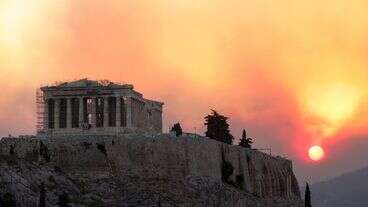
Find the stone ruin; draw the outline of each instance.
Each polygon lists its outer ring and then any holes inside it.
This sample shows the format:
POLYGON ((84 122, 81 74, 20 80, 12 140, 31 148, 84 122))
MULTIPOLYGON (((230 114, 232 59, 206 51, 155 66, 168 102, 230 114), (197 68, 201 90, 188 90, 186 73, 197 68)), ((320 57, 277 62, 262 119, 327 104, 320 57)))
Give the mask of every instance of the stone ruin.
POLYGON ((131 132, 141 132, 162 133, 162 115, 163 103, 151 100, 145 99, 142 94, 134 90, 133 85, 115 83, 108 81, 94 81, 85 79, 75 81, 62 83, 51 86, 40 87, 41 92, 37 99, 38 107, 42 111, 38 113, 38 134, 50 135, 57 134, 113 134, 131 132))
POLYGON ((109 81, 93 81, 84 79, 76 81, 58 84, 41 88, 41 95, 37 97, 38 108, 43 110, 38 113, 40 126, 36 136, 7 137, 0 139, 0 207, 2 197, 10 192, 18 206, 38 207, 43 185, 46 199, 46 206, 58 206, 61 195, 66 194, 70 196, 70 202, 75 206, 183 206, 268 207, 303 207, 297 180, 294 174, 291 161, 280 157, 274 157, 259 151, 226 144, 204 137, 185 133, 179 137, 168 134, 162 134, 162 111, 163 103, 146 99, 139 93, 134 90, 132 85, 113 83, 109 81), (224 164, 233 169, 224 181, 224 164))

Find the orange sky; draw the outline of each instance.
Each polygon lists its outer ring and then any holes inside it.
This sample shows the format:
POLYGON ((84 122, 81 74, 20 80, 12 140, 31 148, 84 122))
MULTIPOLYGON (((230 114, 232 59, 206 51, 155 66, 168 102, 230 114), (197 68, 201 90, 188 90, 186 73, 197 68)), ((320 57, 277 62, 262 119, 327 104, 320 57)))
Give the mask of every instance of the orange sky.
POLYGON ((165 101, 165 128, 179 120, 187 131, 203 131, 203 118, 211 107, 230 117, 233 133, 238 136, 242 128, 248 129, 250 135, 256 137, 256 147, 272 147, 274 152, 290 157, 295 161, 297 170, 302 179, 319 180, 332 175, 327 171, 336 168, 336 174, 368 164, 365 159, 351 163, 341 156, 355 149, 352 143, 359 142, 368 134, 368 81, 368 41, 368 2, 363 0, 327 0, 323 1, 267 0, 250 1, 238 0, 225 1, 219 0, 155 0, 126 1, 116 0, 103 1, 95 0, 0 0, 0 61, 2 97, 0 101, 0 135, 34 133, 35 118, 35 88, 41 84, 62 80, 71 80, 86 77, 132 83, 148 97, 165 101), (306 158, 308 147, 315 144, 321 144, 326 149, 326 159, 320 163, 311 163, 306 158), (339 160, 346 163, 336 165, 339 160))

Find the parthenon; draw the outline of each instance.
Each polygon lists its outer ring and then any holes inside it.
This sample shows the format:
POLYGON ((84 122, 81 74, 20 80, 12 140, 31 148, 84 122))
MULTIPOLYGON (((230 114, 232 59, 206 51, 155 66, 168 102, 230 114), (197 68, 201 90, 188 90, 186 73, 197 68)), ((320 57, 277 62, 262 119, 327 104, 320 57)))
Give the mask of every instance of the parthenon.
POLYGON ((41 87, 43 103, 42 129, 37 133, 50 134, 58 134, 95 133, 104 134, 134 132, 145 132, 162 133, 162 113, 163 103, 143 98, 143 95, 134 90, 133 85, 127 84, 120 84, 107 81, 96 81, 85 79, 75 81, 62 83, 51 86, 41 87))

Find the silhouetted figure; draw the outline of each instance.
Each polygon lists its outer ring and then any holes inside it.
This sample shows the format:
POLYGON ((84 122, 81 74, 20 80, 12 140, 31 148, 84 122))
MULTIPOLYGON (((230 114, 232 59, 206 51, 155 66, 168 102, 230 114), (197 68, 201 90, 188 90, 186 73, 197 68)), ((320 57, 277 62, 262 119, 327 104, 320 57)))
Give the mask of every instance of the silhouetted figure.
POLYGON ((229 129, 228 118, 220 114, 214 110, 212 110, 212 114, 209 115, 205 117, 205 124, 207 127, 206 136, 212 139, 223 142, 228 144, 232 144, 234 138, 231 134, 229 129))
POLYGON ((246 147, 244 148, 249 148, 250 150, 251 146, 251 145, 253 142, 252 138, 247 137, 247 135, 245 129, 243 129, 242 136, 241 140, 240 138, 239 146, 246 147))
POLYGON ((312 207, 311 202, 311 194, 310 190, 309 185, 310 184, 306 183, 305 198, 305 207, 312 207))
POLYGON ((183 132, 181 127, 180 123, 176 123, 176 125, 175 123, 171 130, 171 132, 175 132, 176 137, 177 137, 181 136, 183 132))

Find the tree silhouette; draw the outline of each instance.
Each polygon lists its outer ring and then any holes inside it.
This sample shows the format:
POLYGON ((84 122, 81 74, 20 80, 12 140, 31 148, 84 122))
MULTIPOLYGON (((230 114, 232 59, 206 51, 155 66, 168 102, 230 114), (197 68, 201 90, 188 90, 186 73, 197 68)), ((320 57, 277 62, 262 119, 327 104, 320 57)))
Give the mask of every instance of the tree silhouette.
POLYGON ((253 142, 252 138, 247 137, 247 135, 245 129, 243 129, 242 136, 241 140, 240 138, 239 146, 246 147, 244 148, 249 148, 250 150, 251 146, 251 145, 253 142))
POLYGON ((205 119, 205 124, 207 127, 206 136, 212 139, 223 142, 228 144, 232 144, 234 138, 231 134, 229 129, 228 118, 224 116, 219 114, 216 110, 212 110, 212 114, 206 116, 205 119))
POLYGON ((172 126, 171 132, 175 132, 175 134, 177 137, 181 136, 183 132, 181 127, 180 123, 175 123, 177 124, 174 124, 173 128, 172 126))
POLYGON ((310 190, 309 185, 310 184, 306 183, 305 198, 305 207, 312 207, 311 202, 311 194, 310 190))

